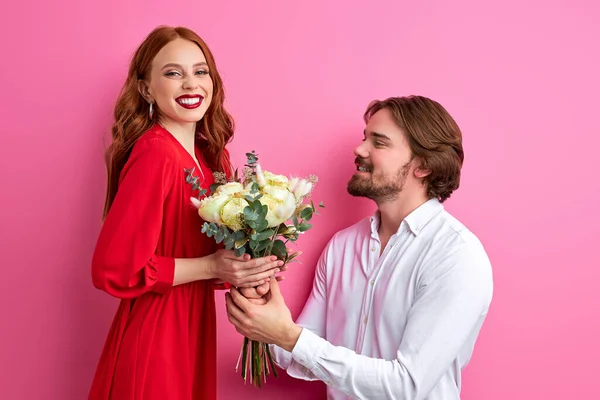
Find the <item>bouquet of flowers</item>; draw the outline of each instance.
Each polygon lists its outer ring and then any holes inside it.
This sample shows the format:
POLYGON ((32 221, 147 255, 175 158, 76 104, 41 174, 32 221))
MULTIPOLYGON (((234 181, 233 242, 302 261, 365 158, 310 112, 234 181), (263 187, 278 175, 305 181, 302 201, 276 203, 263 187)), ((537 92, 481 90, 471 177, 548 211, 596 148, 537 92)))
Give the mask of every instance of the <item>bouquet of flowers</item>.
MULTIPOLYGON (((257 258, 274 255, 285 263, 291 262, 299 253, 288 254, 287 243, 296 241, 300 235, 313 227, 309 222, 317 212, 314 203, 308 201, 318 179, 312 174, 308 179, 290 178, 261 170, 256 152, 246 153, 247 161, 240 179, 237 169, 229 181, 223 173, 215 173, 215 184, 210 187, 211 194, 199 201, 195 201, 200 216, 205 222, 201 231, 209 237, 213 237, 216 243, 223 243, 226 249, 234 251, 237 257, 247 253, 253 258, 257 258)), ((276 378, 277 372, 268 344, 256 342, 245 337, 236 368, 238 370, 241 360, 242 370, 241 375, 245 382, 249 375, 250 382, 259 387, 269 374, 271 368, 276 378)), ((206 196, 205 190, 200 196, 206 196)), ((325 207, 320 202, 319 207, 325 207)))

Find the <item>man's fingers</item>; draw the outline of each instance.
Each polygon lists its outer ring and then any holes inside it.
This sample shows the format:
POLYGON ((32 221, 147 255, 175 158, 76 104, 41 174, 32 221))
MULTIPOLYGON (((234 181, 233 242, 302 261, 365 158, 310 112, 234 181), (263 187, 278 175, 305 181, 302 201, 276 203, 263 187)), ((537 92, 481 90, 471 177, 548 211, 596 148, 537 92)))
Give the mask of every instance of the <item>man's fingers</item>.
POLYGON ((269 291, 270 287, 269 282, 266 282, 260 285, 255 288, 255 293, 261 297, 269 291))
POLYGON ((263 280, 256 281, 252 281, 245 283, 238 284, 237 286, 240 290, 242 288, 246 289, 250 288, 254 288, 258 286, 263 284, 268 281, 267 279, 263 279, 263 280))
POLYGON ((248 299, 248 301, 254 305, 262 305, 266 304, 267 300, 265 298, 261 297, 262 298, 254 299, 248 299))
POLYGON ((228 292, 225 295, 225 301, 227 304, 227 318, 231 324, 235 327, 238 332, 242 326, 242 322, 236 316, 240 310, 239 309, 231 299, 231 295, 230 297, 228 292))
POLYGON ((238 288, 238 289, 242 295, 248 299, 257 299, 261 297, 265 293, 259 293, 259 288, 264 287, 264 282, 262 285, 258 285, 255 287, 242 288, 238 288))
POLYGON ((245 317, 243 312, 234 301, 231 293, 226 293, 226 305, 228 316, 230 318, 230 322, 237 326, 241 326, 242 319, 245 317), (236 323, 233 322, 232 319, 235 319, 236 323))
POLYGON ((270 292, 272 295, 282 297, 279 284, 277 280, 278 279, 271 279, 269 283, 270 285, 270 292))
POLYGON ((230 295, 232 300, 243 313, 247 312, 250 305, 252 304, 235 288, 231 288, 230 291, 230 295))

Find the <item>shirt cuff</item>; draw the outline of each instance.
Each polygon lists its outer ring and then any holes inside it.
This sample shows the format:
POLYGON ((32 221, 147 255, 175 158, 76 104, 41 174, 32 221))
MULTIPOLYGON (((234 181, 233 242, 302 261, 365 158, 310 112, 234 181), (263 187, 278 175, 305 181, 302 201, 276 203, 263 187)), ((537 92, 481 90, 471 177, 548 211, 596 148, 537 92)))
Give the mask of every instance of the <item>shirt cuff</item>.
POLYGON ((314 373, 313 369, 316 365, 316 363, 322 352, 324 345, 324 340, 314 333, 307 329, 303 328, 296 344, 291 353, 294 361, 295 361, 314 373))

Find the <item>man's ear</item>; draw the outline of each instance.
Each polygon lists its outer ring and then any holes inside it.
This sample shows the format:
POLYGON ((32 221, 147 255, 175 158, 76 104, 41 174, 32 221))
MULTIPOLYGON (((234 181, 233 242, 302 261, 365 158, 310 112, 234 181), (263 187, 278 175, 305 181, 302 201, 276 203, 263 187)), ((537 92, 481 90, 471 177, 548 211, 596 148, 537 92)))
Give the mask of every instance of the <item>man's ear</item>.
POLYGON ((145 80, 139 79, 137 82, 137 87, 138 91, 143 98, 149 103, 154 103, 154 101, 153 97, 150 92, 150 89, 148 84, 145 80))
POLYGON ((417 159, 415 159, 416 163, 418 163, 414 171, 415 178, 422 179, 426 177, 431 174, 430 170, 423 167, 423 164, 421 160, 417 159))

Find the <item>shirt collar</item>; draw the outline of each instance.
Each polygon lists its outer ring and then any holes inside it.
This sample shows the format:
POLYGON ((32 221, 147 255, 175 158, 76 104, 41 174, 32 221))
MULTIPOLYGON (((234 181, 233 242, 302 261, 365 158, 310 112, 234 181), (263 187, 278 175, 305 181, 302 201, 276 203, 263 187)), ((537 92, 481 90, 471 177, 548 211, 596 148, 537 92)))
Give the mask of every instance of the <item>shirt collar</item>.
MULTIPOLYGON (((409 230, 416 236, 431 219, 441 212, 444 208, 438 199, 432 198, 427 201, 410 213, 402 222, 399 227, 398 231, 402 230, 402 225, 406 224, 409 230)), ((377 233, 380 221, 380 213, 378 209, 370 219, 371 225, 371 231, 372 235, 377 235, 377 233)))

